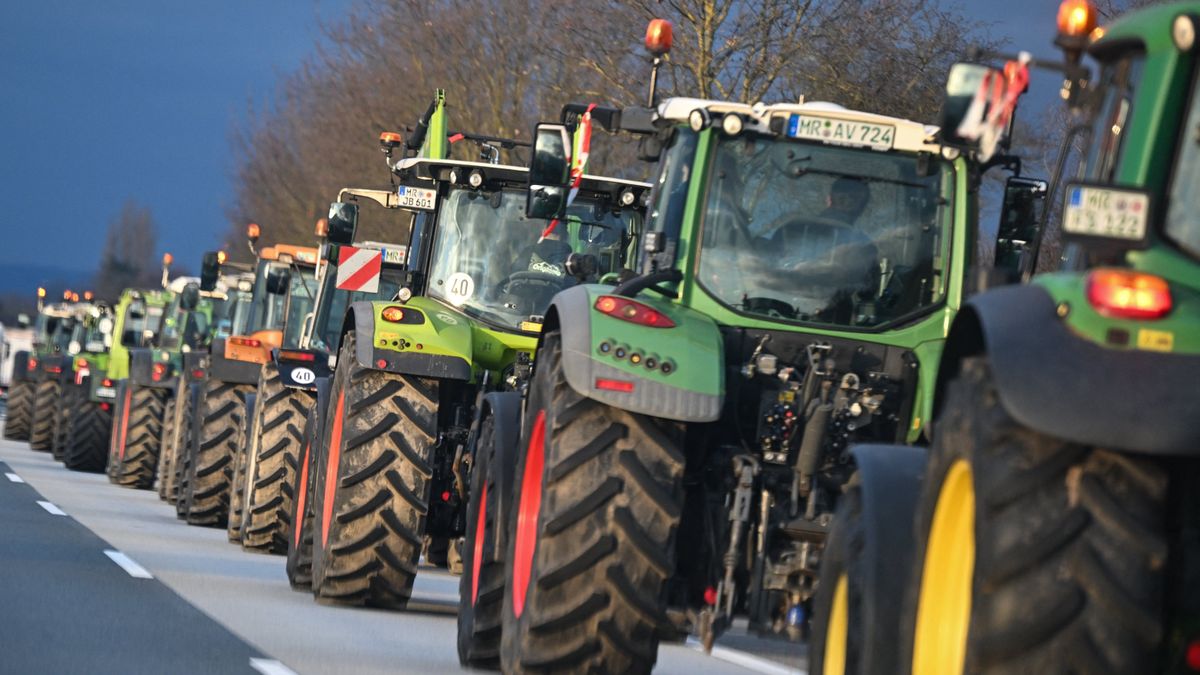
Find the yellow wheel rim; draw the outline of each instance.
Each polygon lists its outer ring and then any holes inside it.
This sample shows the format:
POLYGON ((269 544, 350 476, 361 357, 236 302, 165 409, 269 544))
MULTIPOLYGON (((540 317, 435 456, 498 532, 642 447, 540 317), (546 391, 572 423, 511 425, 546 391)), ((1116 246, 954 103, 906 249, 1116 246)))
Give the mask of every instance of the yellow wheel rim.
POLYGON ((837 579, 826 634, 822 675, 844 675, 846 659, 846 645, 848 637, 848 579, 846 574, 842 572, 837 579))
POLYGON ((975 501, 972 470, 968 462, 960 459, 951 466, 942 483, 933 517, 925 554, 918 605, 912 668, 913 675, 959 675, 963 673, 970 619, 975 551, 974 533, 975 501))

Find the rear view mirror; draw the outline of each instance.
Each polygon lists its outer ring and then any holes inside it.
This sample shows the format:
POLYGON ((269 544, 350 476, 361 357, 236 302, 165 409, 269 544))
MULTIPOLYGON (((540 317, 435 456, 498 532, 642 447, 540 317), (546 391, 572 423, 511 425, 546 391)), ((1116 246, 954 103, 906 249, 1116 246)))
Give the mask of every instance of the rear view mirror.
POLYGON ((180 307, 186 311, 192 311, 196 309, 200 300, 200 289, 198 285, 194 283, 188 283, 183 289, 180 295, 180 307))
POLYGON ((216 288, 220 270, 219 254, 215 250, 203 253, 200 277, 200 291, 211 292, 216 288))
POLYGON ((358 217, 358 205, 350 202, 334 202, 330 206, 327 222, 327 233, 326 238, 330 243, 339 244, 350 244, 354 241, 358 217))
POLYGON ((549 219, 563 216, 565 212, 570 177, 571 155, 571 136, 566 126, 558 124, 538 124, 535 130, 533 151, 530 163, 526 215, 531 218, 549 219))
POLYGON ((995 251, 995 266, 1015 274, 1031 270, 1036 261, 1031 259, 1035 252, 1032 247, 1038 238, 1038 232, 1043 220, 1048 192, 1048 182, 1041 180, 1012 176, 1006 182, 995 251))
POLYGON ((289 269, 285 268, 277 268, 269 271, 266 282, 266 289, 269 294, 280 295, 287 293, 290 286, 291 274, 289 269))
POLYGON ((971 63, 956 63, 951 68, 947 81, 940 119, 942 144, 969 149, 979 148, 979 135, 961 133, 964 121, 987 113, 986 96, 978 105, 985 107, 982 111, 972 109, 977 97, 987 80, 996 77, 1002 77, 999 71, 984 65, 971 63))

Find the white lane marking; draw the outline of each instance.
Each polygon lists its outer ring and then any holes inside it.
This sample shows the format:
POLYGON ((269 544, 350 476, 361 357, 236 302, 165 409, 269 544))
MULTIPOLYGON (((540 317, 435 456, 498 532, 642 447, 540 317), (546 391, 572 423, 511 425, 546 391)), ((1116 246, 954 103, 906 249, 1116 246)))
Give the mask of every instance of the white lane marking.
POLYGON ((16 483, 25 483, 25 481, 18 475, 16 473, 6 472, 6 476, 11 482, 16 483))
POLYGON ((295 672, 277 660, 257 658, 249 658, 250 666, 255 670, 264 675, 297 675, 295 672))
POLYGON ((104 550, 105 555, 128 573, 131 577, 143 579, 153 579, 152 574, 133 560, 123 553, 115 550, 104 550))
MULTIPOLYGON (((765 659, 740 651, 719 646, 714 646, 711 653, 712 657, 740 666, 749 670, 768 675, 808 675, 808 671, 790 668, 782 664, 765 659)), ((686 643, 688 647, 700 652, 704 652, 703 645, 695 637, 689 637, 686 643)))
POLYGON ((51 514, 61 516, 66 516, 67 514, 54 504, 52 502, 39 500, 37 504, 51 514))

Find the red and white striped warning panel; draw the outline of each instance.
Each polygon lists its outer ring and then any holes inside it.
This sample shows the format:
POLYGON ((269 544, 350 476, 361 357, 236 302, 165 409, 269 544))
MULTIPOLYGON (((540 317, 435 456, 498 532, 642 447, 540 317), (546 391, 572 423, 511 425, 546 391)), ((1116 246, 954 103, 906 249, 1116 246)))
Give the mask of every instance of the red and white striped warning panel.
POLYGON ((336 283, 336 289, 374 293, 378 291, 382 264, 382 251, 375 249, 358 248, 346 246, 339 249, 336 283))

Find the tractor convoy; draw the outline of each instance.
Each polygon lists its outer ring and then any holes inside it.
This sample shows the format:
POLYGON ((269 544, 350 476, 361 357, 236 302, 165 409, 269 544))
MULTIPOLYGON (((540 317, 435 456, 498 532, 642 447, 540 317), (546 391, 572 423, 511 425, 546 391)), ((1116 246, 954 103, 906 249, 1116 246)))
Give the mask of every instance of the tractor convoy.
POLYGON ((661 642, 694 636, 706 650, 737 624, 757 635, 808 643, 809 673, 857 675, 1039 672, 1200 672, 1200 502, 1194 494, 1200 433, 1200 219, 1191 201, 1200 167, 1200 96, 1194 71, 1200 2, 1153 5, 1098 27, 1096 9, 1084 0, 1065 0, 1059 12, 1060 62, 982 51, 950 69, 938 126, 806 100, 772 104, 656 96, 657 71, 671 50, 671 24, 655 19, 645 34, 654 69, 645 107, 570 102, 528 142, 451 130, 441 90, 412 129, 380 135, 388 184, 341 189, 311 241, 259 247, 260 226, 246 228, 252 263, 205 252, 199 277, 172 277, 166 255, 160 288, 127 288, 114 304, 71 293, 48 305, 40 288, 32 351, 16 354, 3 436, 124 487, 156 490, 186 524, 222 528, 244 550, 286 555, 289 584, 323 602, 404 610, 423 562, 460 575, 457 647, 462 666, 509 672, 649 672, 661 642), (1050 179, 1029 178, 1012 136, 1018 105, 1036 69, 1062 74, 1066 124, 1050 179), (591 146, 614 136, 637 140, 639 161, 616 173, 651 176, 650 182, 588 174, 591 146), (360 203, 381 220, 384 241, 358 241, 360 203))

